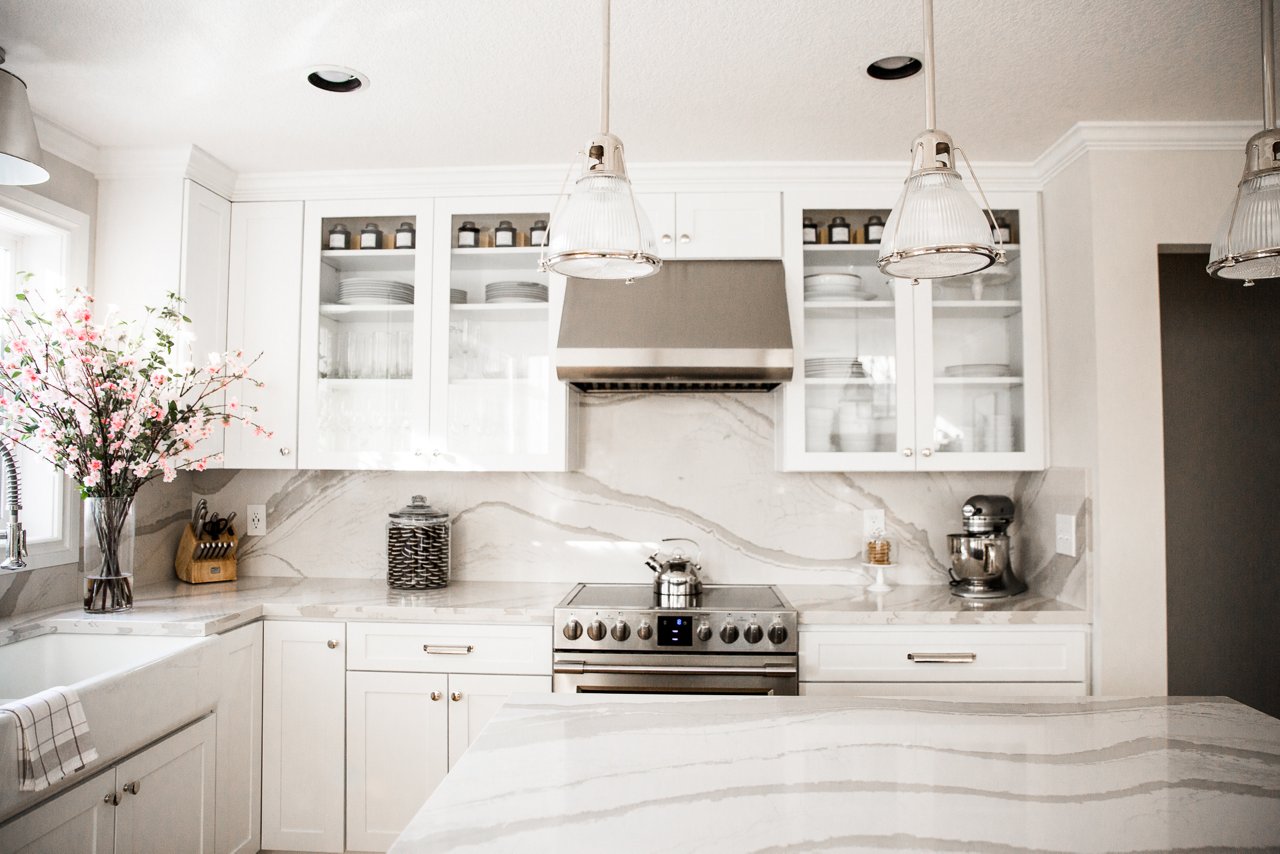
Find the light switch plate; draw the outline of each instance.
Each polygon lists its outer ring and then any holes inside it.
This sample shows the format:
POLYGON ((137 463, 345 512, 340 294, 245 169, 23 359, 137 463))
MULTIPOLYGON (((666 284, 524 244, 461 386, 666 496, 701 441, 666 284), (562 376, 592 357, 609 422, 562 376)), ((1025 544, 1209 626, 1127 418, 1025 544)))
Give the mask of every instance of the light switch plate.
POLYGON ((885 513, 883 509, 879 508, 871 508, 863 511, 863 518, 864 538, 870 538, 877 533, 885 531, 885 513))
POLYGON ((1057 554, 1073 557, 1077 557, 1076 524, 1076 520, 1073 515, 1065 514, 1056 514, 1055 550, 1057 554))

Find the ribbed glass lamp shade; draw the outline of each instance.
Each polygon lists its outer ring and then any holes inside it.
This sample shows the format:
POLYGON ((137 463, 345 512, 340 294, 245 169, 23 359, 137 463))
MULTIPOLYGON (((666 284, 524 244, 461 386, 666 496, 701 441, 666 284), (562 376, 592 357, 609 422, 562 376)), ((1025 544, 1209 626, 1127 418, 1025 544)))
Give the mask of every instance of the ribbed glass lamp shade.
POLYGON ((634 200, 629 180, 622 174, 586 174, 577 181, 562 211, 556 214, 547 251, 547 265, 557 273, 578 278, 616 280, 640 278, 657 272, 662 263, 654 253, 654 234, 644 212, 634 200))
POLYGON ((1216 277, 1237 280, 1250 280, 1280 277, 1280 172, 1273 171, 1251 177, 1243 181, 1240 187, 1238 204, 1228 207, 1210 251, 1210 272, 1216 277), (1225 263, 1232 259, 1236 260, 1234 264, 1225 263), (1235 215, 1232 227, 1233 208, 1235 215))
POLYGON ((28 185, 42 183, 49 179, 49 174, 42 164, 42 154, 28 100, 26 85, 18 78, 0 68, 0 185, 28 185))
POLYGON ((885 223, 878 262, 881 272, 900 278, 933 279, 969 274, 992 266, 997 256, 990 224, 973 196, 966 188, 959 174, 951 169, 915 172, 907 178, 902 193, 885 223))

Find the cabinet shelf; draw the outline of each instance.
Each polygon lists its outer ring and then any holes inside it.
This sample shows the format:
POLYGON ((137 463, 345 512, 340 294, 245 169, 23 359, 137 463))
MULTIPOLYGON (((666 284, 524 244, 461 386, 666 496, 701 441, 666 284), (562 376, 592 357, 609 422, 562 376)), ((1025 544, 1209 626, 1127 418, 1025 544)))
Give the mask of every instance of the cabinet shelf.
POLYGON ((412 322, 415 306, 410 304, 354 306, 331 304, 321 304, 319 311, 321 315, 341 322, 412 322))
POLYGON ((322 388, 337 390, 352 389, 375 390, 382 386, 394 386, 406 385, 412 382, 412 378, 378 378, 319 378, 318 382, 322 388))
POLYGON ((896 307, 896 302, 892 299, 870 301, 866 300, 814 301, 806 301, 803 306, 807 316, 813 318, 847 319, 855 318, 862 312, 867 311, 879 314, 892 314, 896 307))
POLYGON ((849 378, 809 377, 805 377, 804 381, 806 385, 822 386, 827 385, 849 385, 853 384, 862 385, 878 385, 891 386, 897 383, 895 380, 880 380, 870 377, 849 378))
POLYGON ((412 270, 415 263, 416 249, 386 249, 382 250, 322 250, 321 257, 324 264, 340 272, 381 272, 397 270, 412 270))
POLYGON ((934 377, 934 385, 1020 385, 1024 382, 1022 376, 1009 376, 1005 377, 934 377))
POLYGON ((966 300, 934 300, 932 307, 935 318, 956 319, 989 318, 1007 318, 1022 313, 1022 303, 1018 300, 988 300, 984 301, 966 300))
POLYGON ((522 314, 541 314, 546 312, 548 308, 548 303, 534 302, 527 303, 498 303, 450 304, 451 311, 463 313, 492 313, 501 315, 522 314))
POLYGON ((522 274, 535 275, 544 275, 538 269, 538 261, 542 247, 491 247, 489 248, 456 248, 451 251, 451 268, 456 271, 517 271, 522 274))

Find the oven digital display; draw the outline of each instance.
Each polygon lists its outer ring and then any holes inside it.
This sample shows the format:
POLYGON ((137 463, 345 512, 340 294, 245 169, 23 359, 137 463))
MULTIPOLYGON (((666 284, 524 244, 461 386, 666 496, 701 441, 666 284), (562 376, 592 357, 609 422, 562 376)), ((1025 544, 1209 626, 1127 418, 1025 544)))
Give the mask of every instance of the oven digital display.
POLYGON ((692 646, 693 640, 693 620, 687 616, 658 616, 657 646, 692 646))

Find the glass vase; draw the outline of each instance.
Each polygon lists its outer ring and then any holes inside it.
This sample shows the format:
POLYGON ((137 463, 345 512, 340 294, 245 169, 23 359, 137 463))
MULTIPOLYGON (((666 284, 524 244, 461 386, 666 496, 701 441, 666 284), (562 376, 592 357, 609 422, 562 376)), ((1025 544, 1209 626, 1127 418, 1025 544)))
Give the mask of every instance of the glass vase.
POLYGON ((83 516, 84 533, 83 544, 84 610, 88 613, 109 613, 130 610, 133 605, 132 585, 134 570, 135 520, 132 497, 94 497, 84 499, 83 516))

